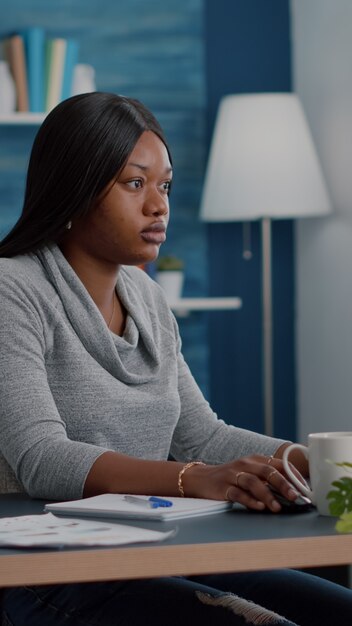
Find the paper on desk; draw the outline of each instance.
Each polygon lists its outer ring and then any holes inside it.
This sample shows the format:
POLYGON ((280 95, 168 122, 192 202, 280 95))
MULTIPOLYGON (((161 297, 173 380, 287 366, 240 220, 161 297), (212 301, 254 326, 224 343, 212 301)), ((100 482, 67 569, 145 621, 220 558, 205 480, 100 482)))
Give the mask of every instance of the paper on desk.
POLYGON ((155 542, 164 540, 175 534, 175 530, 162 532, 125 525, 94 521, 89 521, 70 518, 59 518, 51 513, 44 514, 4 518, 0 519, 0 547, 53 547, 76 546, 96 546, 119 545, 134 543, 155 542))

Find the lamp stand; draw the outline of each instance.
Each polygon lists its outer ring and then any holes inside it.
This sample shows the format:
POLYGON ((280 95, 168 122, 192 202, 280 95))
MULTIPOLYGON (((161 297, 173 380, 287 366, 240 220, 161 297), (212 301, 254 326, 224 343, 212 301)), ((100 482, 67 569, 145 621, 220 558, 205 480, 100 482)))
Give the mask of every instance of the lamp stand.
POLYGON ((264 403, 264 426, 265 434, 269 436, 273 436, 273 326, 272 321, 273 317, 272 312, 272 282, 271 219, 269 218, 262 218, 261 222, 262 240, 262 303, 263 325, 263 381, 264 403))

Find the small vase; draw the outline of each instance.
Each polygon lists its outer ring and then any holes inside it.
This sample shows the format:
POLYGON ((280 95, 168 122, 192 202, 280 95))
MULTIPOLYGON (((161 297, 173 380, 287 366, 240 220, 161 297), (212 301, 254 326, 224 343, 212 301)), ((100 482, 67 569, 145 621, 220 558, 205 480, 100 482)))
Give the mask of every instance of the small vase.
POLYGON ((16 110, 16 91, 15 84, 13 79, 7 62, 3 61, 0 61, 0 114, 2 115, 11 113, 16 110))
POLYGON ((96 91, 95 76, 95 72, 94 68, 90 65, 86 64, 77 64, 74 69, 73 75, 72 88, 72 95, 76 95, 84 93, 92 92, 96 91))
POLYGON ((165 293, 168 302, 173 303, 181 297, 184 279, 184 271, 179 271, 173 270, 168 271, 160 271, 156 273, 156 282, 161 286, 165 293))

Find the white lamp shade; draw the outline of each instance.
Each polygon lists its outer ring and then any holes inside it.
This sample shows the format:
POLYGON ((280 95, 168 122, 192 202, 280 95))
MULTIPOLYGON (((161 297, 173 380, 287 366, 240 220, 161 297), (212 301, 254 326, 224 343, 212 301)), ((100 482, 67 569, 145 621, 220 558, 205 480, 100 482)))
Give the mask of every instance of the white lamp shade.
POLYGON ((271 93, 269 94, 237 95, 226 96, 220 104, 207 169, 201 205, 201 218, 205 221, 248 221, 264 217, 279 218, 305 217, 330 213, 331 205, 309 128, 299 98, 293 93, 271 93))

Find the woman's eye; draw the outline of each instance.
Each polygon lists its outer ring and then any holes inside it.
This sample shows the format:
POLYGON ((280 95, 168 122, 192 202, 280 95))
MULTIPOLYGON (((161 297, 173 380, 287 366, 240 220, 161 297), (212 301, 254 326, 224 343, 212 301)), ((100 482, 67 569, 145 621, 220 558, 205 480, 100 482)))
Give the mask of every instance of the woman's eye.
POLYGON ((134 189, 138 189, 142 187, 142 181, 139 179, 134 179, 132 180, 127 182, 126 184, 130 187, 134 189))
POLYGON ((171 181, 164 181, 166 182, 162 183, 162 190, 166 192, 169 192, 170 191, 171 181))

